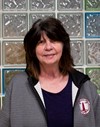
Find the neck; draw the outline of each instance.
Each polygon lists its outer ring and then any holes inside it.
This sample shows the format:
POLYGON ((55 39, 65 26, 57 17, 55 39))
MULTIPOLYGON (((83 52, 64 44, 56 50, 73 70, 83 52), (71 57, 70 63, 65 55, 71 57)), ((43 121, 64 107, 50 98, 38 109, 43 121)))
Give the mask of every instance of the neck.
POLYGON ((58 67, 46 67, 48 68, 44 67, 41 67, 41 71, 40 76, 43 77, 51 79, 58 77, 59 77, 63 74, 61 74, 58 67))

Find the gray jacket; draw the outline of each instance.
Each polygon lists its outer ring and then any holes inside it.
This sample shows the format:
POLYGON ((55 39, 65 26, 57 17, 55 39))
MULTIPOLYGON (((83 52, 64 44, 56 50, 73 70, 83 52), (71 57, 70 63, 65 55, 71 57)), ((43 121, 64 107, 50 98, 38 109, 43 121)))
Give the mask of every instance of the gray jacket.
MULTIPOLYGON (((2 110, 0 112, 0 127, 47 127, 47 122, 45 110, 45 105, 39 81, 28 76, 26 72, 22 72, 22 73, 16 75, 11 81, 6 91, 5 101, 4 102, 2 110)), ((100 97, 97 93, 97 90, 94 84, 93 85, 87 76, 75 70, 71 75, 73 81, 72 86, 72 98, 74 110, 74 120, 73 127, 100 127, 100 97)))

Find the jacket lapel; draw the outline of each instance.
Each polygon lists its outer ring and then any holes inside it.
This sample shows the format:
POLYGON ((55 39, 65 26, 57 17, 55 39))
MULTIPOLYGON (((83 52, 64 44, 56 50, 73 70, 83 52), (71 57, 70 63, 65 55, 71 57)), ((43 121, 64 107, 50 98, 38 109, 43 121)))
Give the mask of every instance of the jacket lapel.
POLYGON ((40 84, 40 82, 39 82, 34 86, 41 99, 44 106, 45 108, 45 105, 42 92, 40 84))
POLYGON ((47 114, 46 114, 44 102, 42 92, 40 85, 41 84, 37 81, 39 80, 32 79, 32 77, 28 77, 28 79, 30 87, 36 98, 37 99, 40 106, 46 119, 47 119, 47 114))
POLYGON ((75 101, 78 90, 78 86, 77 88, 76 86, 72 81, 72 102, 73 106, 74 106, 75 101))

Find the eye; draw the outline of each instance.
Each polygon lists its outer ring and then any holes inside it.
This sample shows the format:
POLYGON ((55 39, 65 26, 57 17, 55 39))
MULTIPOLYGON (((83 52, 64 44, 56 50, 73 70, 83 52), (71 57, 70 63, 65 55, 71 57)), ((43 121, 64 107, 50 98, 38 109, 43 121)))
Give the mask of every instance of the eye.
POLYGON ((39 42, 38 40, 38 44, 44 43, 44 40, 40 40, 39 42))
POLYGON ((54 43, 57 42, 51 39, 50 40, 51 43, 54 43))

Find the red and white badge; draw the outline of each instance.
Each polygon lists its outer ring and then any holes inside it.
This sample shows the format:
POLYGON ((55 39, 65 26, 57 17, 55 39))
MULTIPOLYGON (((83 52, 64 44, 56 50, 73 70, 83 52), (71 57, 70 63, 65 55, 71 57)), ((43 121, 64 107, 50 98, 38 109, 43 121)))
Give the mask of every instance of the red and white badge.
POLYGON ((80 110, 82 114, 88 114, 90 110, 90 102, 86 99, 82 98, 84 99, 80 99, 79 106, 80 106, 80 110))

